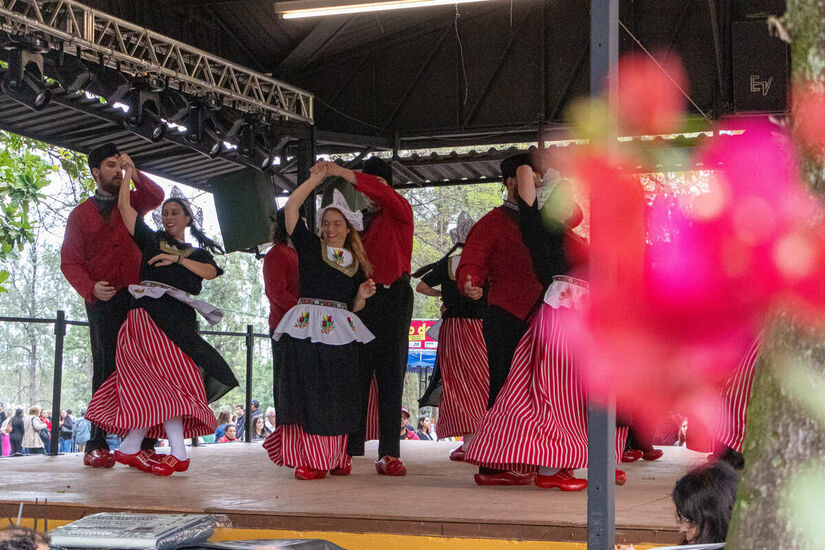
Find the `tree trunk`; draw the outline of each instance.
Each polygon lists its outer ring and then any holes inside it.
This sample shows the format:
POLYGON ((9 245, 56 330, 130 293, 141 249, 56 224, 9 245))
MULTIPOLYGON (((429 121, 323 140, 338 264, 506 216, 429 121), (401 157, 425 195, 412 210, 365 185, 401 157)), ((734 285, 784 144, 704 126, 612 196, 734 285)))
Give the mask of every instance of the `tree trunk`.
MULTIPOLYGON (((801 326, 787 312, 773 318, 756 367, 756 374, 748 415, 747 435, 744 446, 745 466, 728 535, 726 550, 779 549, 816 549, 822 547, 821 520, 825 470, 825 416, 820 388, 825 387, 825 335, 822 330, 801 326)), ((816 82, 821 87, 825 79, 825 3, 821 0, 788 0, 786 13, 780 22, 789 33, 791 44, 793 82, 816 82)), ((809 187, 819 195, 825 195, 825 172, 822 159, 800 150, 802 173, 809 187)))

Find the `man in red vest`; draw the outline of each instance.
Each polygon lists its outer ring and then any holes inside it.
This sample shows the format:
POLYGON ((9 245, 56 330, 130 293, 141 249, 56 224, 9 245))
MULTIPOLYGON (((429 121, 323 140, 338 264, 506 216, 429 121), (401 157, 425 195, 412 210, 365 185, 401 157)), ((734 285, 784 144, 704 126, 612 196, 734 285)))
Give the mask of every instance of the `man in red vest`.
MULTIPOLYGON (((127 315, 130 303, 128 285, 140 283, 139 273, 141 254, 122 221, 117 205, 118 192, 126 165, 135 166, 128 155, 120 153, 115 144, 106 144, 91 151, 88 156, 89 167, 97 185, 95 194, 75 208, 69 216, 61 250, 61 270, 68 281, 85 301, 89 325, 93 362, 92 393, 96 391, 110 374, 115 371, 115 353, 118 332, 127 315)), ((160 205, 164 197, 163 190, 142 173, 134 168, 132 178, 137 189, 131 192, 131 203, 141 216, 160 205)), ((91 439, 86 443, 84 461, 85 466, 111 468, 115 461, 109 450, 104 430, 93 425, 91 439)), ((155 440, 144 440, 142 448, 153 449, 155 440)))

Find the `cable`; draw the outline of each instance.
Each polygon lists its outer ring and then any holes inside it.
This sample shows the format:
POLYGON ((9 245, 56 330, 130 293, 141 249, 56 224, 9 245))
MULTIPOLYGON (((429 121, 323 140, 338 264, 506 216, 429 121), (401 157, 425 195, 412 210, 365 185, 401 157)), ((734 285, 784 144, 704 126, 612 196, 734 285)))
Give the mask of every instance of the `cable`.
POLYGON ((710 118, 693 100, 671 76, 628 28, 619 20, 619 24, 624 31, 630 36, 643 51, 656 65, 662 72, 674 85, 704 118, 710 122, 712 122, 710 118))
POLYGON ((466 105, 468 99, 469 87, 464 56, 463 47, 459 33, 458 22, 460 16, 458 6, 456 3, 455 8, 456 15, 455 16, 454 25, 460 53, 460 57, 465 87, 464 99, 462 105, 466 105))
POLYGON ((355 122, 374 129, 379 131, 382 130, 380 127, 374 125, 349 115, 339 110, 323 100, 319 97, 315 96, 314 100, 326 106, 329 109, 338 114, 355 122))

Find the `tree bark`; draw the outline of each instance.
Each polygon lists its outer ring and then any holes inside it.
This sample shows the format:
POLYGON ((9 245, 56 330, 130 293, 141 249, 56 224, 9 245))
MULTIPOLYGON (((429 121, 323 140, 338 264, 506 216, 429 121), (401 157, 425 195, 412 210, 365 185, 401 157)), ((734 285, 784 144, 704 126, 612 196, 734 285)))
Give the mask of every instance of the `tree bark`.
MULTIPOLYGON (((825 474, 825 415, 819 390, 825 383, 825 334, 821 328, 806 327, 796 321, 789 312, 776 314, 770 325, 756 368, 756 374, 748 415, 748 424, 744 447, 745 465, 728 534, 726 550, 781 549, 816 549, 822 547, 821 523, 823 508, 816 506, 816 499, 822 499, 825 474)), ((779 21, 791 39, 792 83, 813 82, 822 87, 825 82, 825 2, 821 0, 788 0, 786 13, 779 21)), ((798 148, 803 176, 810 189, 820 196, 825 195, 825 165, 822 157, 798 148)))

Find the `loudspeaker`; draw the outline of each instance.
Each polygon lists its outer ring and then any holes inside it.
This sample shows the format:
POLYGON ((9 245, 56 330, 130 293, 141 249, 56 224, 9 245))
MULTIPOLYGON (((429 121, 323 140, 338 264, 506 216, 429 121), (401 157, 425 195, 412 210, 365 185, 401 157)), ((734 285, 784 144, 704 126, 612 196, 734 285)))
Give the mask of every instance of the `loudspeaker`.
POLYGON ((765 19, 735 22, 732 25, 732 58, 734 111, 782 112, 786 110, 789 84, 789 52, 788 45, 779 39, 769 35, 765 19))
POLYGON ((255 169, 249 168, 212 178, 208 182, 213 194, 215 208, 225 248, 227 252, 249 249, 270 241, 270 215, 276 208, 275 189, 268 176, 255 169))

